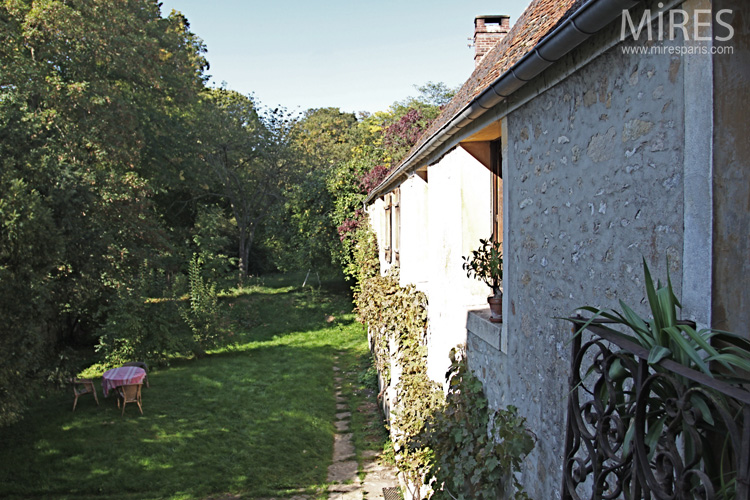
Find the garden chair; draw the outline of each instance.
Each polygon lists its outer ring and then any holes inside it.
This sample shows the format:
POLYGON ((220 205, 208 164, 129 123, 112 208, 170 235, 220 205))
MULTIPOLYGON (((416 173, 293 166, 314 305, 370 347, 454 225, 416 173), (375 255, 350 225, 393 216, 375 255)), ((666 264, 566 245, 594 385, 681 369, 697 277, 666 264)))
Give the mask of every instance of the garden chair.
POLYGON ((74 398, 73 411, 75 411, 78 399, 82 395, 92 393, 98 406, 99 405, 96 390, 92 379, 85 379, 71 378, 70 383, 73 388, 74 398))
POLYGON ((118 408, 120 405, 120 400, 122 400, 122 415, 124 416, 125 407, 127 403, 136 403, 142 416, 143 415, 141 399, 141 390, 142 384, 131 384, 117 387, 118 401, 118 408))
POLYGON ((145 384, 148 389, 150 387, 148 379, 148 368, 146 363, 145 362, 135 361, 131 361, 133 362, 128 362, 123 364, 122 366, 135 366, 144 369, 147 373, 146 377, 144 379, 145 384))

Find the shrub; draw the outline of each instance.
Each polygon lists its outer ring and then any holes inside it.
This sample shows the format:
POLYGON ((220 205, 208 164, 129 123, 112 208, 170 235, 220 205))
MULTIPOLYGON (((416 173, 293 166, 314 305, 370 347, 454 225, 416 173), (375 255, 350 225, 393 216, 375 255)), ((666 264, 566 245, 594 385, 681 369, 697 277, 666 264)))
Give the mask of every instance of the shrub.
POLYGON ((166 291, 164 276, 162 272, 149 268, 149 262, 144 262, 135 283, 129 287, 121 286, 113 303, 106 311, 106 318, 96 350, 103 353, 107 365, 117 365, 134 360, 146 360, 151 363, 166 364, 171 356, 189 352, 191 344, 189 332, 180 318, 175 300, 161 297, 153 297, 166 291))
POLYGON ((194 254, 189 264, 188 274, 189 286, 189 304, 180 306, 180 314, 192 332, 194 345, 194 353, 199 356, 204 354, 207 348, 215 347, 221 339, 220 316, 218 296, 215 283, 210 283, 201 275, 201 259, 194 254))
POLYGON ((492 411, 485 396, 482 383, 468 369, 464 356, 455 349, 451 352, 451 365, 447 377, 449 387, 444 408, 435 417, 427 427, 426 441, 434 453, 434 464, 431 471, 435 492, 433 499, 481 499, 494 500, 500 497, 506 498, 512 494, 515 499, 527 498, 514 473, 520 469, 521 461, 534 447, 534 436, 525 428, 525 419, 519 416, 515 407, 492 411))

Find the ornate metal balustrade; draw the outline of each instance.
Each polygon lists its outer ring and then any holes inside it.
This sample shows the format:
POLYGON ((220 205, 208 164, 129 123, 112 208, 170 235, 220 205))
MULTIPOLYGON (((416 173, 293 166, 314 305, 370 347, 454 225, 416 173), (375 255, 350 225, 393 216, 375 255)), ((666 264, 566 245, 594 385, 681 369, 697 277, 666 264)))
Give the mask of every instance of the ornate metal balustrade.
MULTIPOLYGON (((715 379, 665 358, 654 366, 647 364, 648 350, 612 334, 598 325, 607 321, 596 321, 588 326, 587 342, 579 334, 574 338, 563 477, 562 500, 597 499, 729 499, 748 500, 750 493, 750 392, 715 379)), ((587 319, 571 318, 581 327, 587 319)))

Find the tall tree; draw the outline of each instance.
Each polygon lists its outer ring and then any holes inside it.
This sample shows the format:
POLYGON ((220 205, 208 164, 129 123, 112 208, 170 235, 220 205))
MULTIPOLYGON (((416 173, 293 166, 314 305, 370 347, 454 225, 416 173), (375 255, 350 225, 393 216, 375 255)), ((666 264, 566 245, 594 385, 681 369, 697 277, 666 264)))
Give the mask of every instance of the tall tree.
POLYGON ((205 148, 202 155, 209 177, 207 194, 224 200, 229 206, 237 229, 237 241, 240 273, 243 277, 248 275, 251 255, 258 231, 264 221, 272 215, 275 206, 282 202, 282 195, 289 178, 293 158, 289 149, 289 132, 293 121, 283 109, 277 108, 260 115, 252 98, 231 90, 213 89, 208 92, 203 115, 207 126, 205 148))
POLYGON ((356 114, 344 112, 337 108, 329 107, 327 108, 316 108, 307 110, 294 125, 292 131, 294 144, 299 155, 303 155, 307 169, 322 170, 329 170, 333 167, 346 161, 351 154, 353 134, 352 130, 357 124, 356 114))
MULTIPOLYGON (((111 290, 131 279, 143 257, 169 251, 169 235, 153 195, 165 189, 167 172, 176 168, 167 158, 183 156, 177 146, 169 150, 164 139, 181 127, 182 110, 193 106, 204 84, 204 48, 180 14, 162 18, 156 0, 5 0, 0 3, 0 145, 2 168, 0 199, 2 225, 0 257, 0 284, 0 309, 5 317, 22 318, 30 304, 35 304, 38 319, 49 319, 59 341, 70 342, 70 334, 80 334, 96 319, 111 290), (22 275, 26 286, 35 295, 26 303, 19 303, 12 281, 22 275)), ((15 392, 22 392, 36 370, 32 361, 25 360, 25 369, 16 369, 15 392)), ((14 335, 0 332, 0 352, 16 349, 14 335)), ((32 356, 38 358, 49 348, 50 340, 45 334, 32 356)), ((41 329, 21 322, 15 326, 33 333, 41 329)), ((18 414, 17 407, 5 413, 11 419, 18 414)), ((10 381, 2 379, 0 391, 9 388, 10 381)))
POLYGON ((291 147, 295 158, 288 187, 284 192, 284 203, 269 221, 266 230, 266 245, 271 248, 276 266, 282 269, 315 269, 319 271, 332 270, 331 253, 336 240, 336 225, 331 218, 332 199, 327 188, 327 180, 337 166, 347 161, 354 145, 352 131, 358 126, 355 114, 342 112, 337 108, 308 109, 293 125, 291 132, 291 147))

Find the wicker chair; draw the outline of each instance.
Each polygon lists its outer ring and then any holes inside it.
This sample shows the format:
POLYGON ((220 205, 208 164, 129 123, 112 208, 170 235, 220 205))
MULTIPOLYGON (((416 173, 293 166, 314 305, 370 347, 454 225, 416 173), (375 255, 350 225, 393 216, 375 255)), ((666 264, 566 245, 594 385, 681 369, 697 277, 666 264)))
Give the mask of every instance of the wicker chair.
POLYGON ((74 397, 73 411, 75 411, 78 399, 82 395, 92 393, 98 406, 99 405, 96 390, 92 379, 85 379, 71 378, 70 383, 73 389, 74 397))
POLYGON ((125 407, 127 403, 136 403, 142 416, 143 415, 141 399, 141 390, 142 384, 131 384, 117 387, 118 401, 118 408, 122 400, 122 415, 124 416, 125 407))
POLYGON ((146 377, 144 379, 145 384, 147 388, 150 387, 148 379, 148 368, 146 362, 134 361, 132 362, 128 362, 123 364, 122 366, 135 366, 144 369, 147 373, 146 377))

